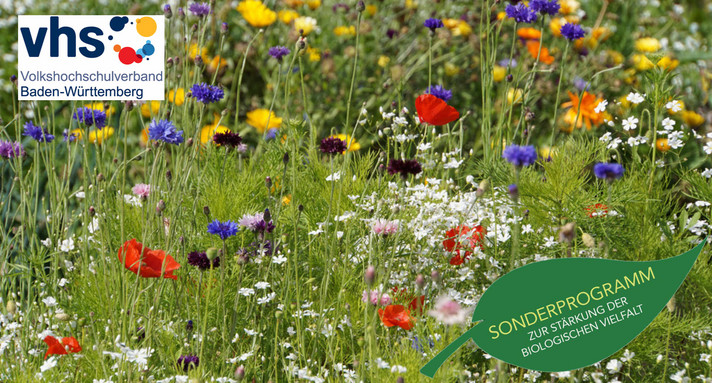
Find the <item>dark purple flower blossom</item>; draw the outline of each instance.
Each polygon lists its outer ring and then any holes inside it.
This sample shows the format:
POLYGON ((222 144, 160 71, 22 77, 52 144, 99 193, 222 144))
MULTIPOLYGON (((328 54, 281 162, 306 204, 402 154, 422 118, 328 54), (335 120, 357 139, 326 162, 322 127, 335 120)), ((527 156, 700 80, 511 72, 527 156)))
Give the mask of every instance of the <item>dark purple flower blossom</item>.
POLYGON ((570 41, 574 41, 584 37, 586 33, 579 24, 567 23, 561 27, 560 31, 563 36, 570 41))
POLYGON ((559 12, 560 6, 557 0, 530 0, 529 5, 530 9, 543 15, 547 14, 552 16, 555 15, 559 12))
POLYGON ((448 102, 452 97, 452 91, 446 89, 440 85, 433 85, 435 86, 430 86, 426 91, 425 93, 434 95, 435 96, 446 102, 448 102))
POLYGON ((205 2, 201 3, 196 2, 189 4, 189 10, 195 15, 199 17, 203 17, 211 13, 211 8, 209 4, 205 2))
POLYGON ((434 18, 430 18, 426 20, 425 21, 423 25, 428 28, 433 32, 437 29, 440 28, 444 27, 442 20, 434 18))
POLYGON ((25 122, 23 134, 24 136, 28 136, 39 142, 51 142, 54 140, 55 136, 49 133, 44 129, 35 125, 31 122, 25 122))
POLYGON ((518 23, 534 23, 537 19, 537 13, 522 3, 516 5, 508 4, 504 11, 509 18, 513 18, 518 23))
POLYGON ((222 240, 224 240, 230 237, 235 235, 239 229, 237 223, 230 220, 225 222, 221 222, 216 219, 214 221, 208 224, 208 233, 212 234, 219 235, 222 240))
POLYGON ((511 145, 507 146, 503 152, 502 157, 515 166, 520 167, 527 166, 531 165, 535 163, 537 159, 537 155, 536 150, 533 146, 525 146, 511 145))
POLYGON ((508 186, 508 192, 511 198, 515 201, 517 201, 519 198, 519 190, 517 185, 516 184, 512 184, 508 186))
POLYGON ((93 125, 100 129, 104 127, 106 122, 106 114, 102 111, 85 107, 79 107, 73 115, 73 119, 79 121, 77 122, 83 123, 88 127, 93 125))
POLYGON ((278 129, 276 128, 272 128, 268 130, 265 135, 265 140, 270 140, 275 138, 278 131, 278 129))
POLYGON ((405 178, 409 175, 415 175, 419 174, 422 170, 422 166, 417 162, 419 161, 410 159, 406 160, 395 159, 391 159, 387 168, 388 173, 391 175, 398 174, 405 178))
POLYGON ((76 136, 73 132, 72 134, 68 129, 65 129, 63 132, 63 141, 66 142, 71 142, 75 141, 77 137, 76 136))
POLYGON ((237 133, 233 133, 228 131, 223 133, 216 133, 213 137, 213 141, 218 145, 234 148, 239 146, 242 141, 242 137, 237 133))
POLYGON ((193 320, 188 320, 186 324, 186 330, 188 331, 192 331, 194 328, 194 324, 193 320))
POLYGON ((183 135, 183 131, 177 131, 175 126, 172 122, 165 120, 161 120, 157 121, 155 119, 150 123, 148 131, 150 140, 157 140, 165 142, 171 144, 178 145, 184 141, 183 135))
POLYGON ((341 9, 347 14, 350 9, 350 8, 347 4, 343 3, 338 3, 332 6, 332 11, 335 13, 339 11, 341 9))
POLYGON ((190 370, 199 366, 199 357, 195 355, 183 355, 178 358, 177 365, 181 369, 186 372, 190 370))
POLYGON ((392 39, 398 35, 398 32, 394 29, 388 29, 386 33, 389 39, 392 39))
POLYGON ((288 55, 291 51, 287 48, 283 46, 276 46, 269 48, 268 53, 271 56, 281 63, 284 56, 288 55))
POLYGON ((165 17, 169 19, 171 18, 173 14, 172 11, 170 4, 165 4, 163 8, 164 14, 165 17))
POLYGON ((221 100, 224 96, 224 91, 220 87, 206 84, 207 83, 201 83, 199 84, 195 84, 191 89, 192 94, 197 100, 206 104, 212 103, 221 100))
POLYGON ((600 179, 604 179, 610 182, 622 177, 624 172, 624 168, 622 165, 615 163, 597 163, 593 168, 595 176, 600 179))
MULTIPOLYGON (((188 254, 188 263, 196 267, 201 270, 206 270, 210 269, 211 263, 210 259, 207 256, 206 252, 199 252, 195 251, 188 254)), ((220 266, 220 257, 215 257, 212 261, 213 268, 216 268, 220 266)))
POLYGON ((346 142, 336 137, 327 137, 322 140, 320 145, 320 149, 323 153, 328 154, 340 154, 347 150, 346 142))
POLYGON ((20 142, 2 141, 0 139, 0 156, 7 159, 11 159, 16 157, 20 157, 26 155, 23 147, 20 142))

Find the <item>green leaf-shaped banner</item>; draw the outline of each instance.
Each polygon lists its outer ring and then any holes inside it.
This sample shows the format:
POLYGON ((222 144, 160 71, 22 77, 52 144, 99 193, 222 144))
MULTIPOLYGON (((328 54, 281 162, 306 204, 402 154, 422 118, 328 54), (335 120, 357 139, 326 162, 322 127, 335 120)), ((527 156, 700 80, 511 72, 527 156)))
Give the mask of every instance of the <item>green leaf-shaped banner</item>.
POLYGON ((433 377, 438 368, 463 344, 471 338, 485 352, 507 363, 528 369, 548 372, 573 370, 599 362, 624 347, 649 325, 675 293, 693 266, 707 239, 693 249, 681 255, 663 260, 639 262, 584 258, 555 259, 529 264, 502 276, 489 287, 478 302, 472 318, 473 322, 481 322, 471 328, 442 351, 421 370, 424 375, 433 377))

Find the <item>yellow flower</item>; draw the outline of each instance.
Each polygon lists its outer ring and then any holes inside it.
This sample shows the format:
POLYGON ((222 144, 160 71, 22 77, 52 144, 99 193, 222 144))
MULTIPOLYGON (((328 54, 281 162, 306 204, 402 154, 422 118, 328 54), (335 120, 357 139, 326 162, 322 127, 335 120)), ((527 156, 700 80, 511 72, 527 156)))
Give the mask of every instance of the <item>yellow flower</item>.
POLYGON ((284 0, 285 4, 289 7, 294 8, 296 8, 303 5, 305 1, 301 0, 284 0))
POLYGON ((277 14, 265 6, 261 1, 255 0, 243 0, 238 4, 237 9, 243 17, 252 27, 261 28, 266 27, 274 23, 277 18, 277 14))
POLYGON ((301 16, 294 19, 294 25, 295 31, 300 32, 300 30, 303 34, 305 36, 309 34, 316 28, 317 22, 315 18, 305 16, 301 16))
POLYGON ((160 102, 158 101, 147 101, 141 105, 141 112, 142 116, 147 118, 153 116, 157 115, 159 112, 160 106, 160 102))
POLYGON ((370 15, 368 16, 373 16, 376 14, 377 10, 378 9, 376 5, 371 4, 366 6, 366 12, 370 15))
POLYGON ((610 58, 614 65, 618 65, 622 63, 625 59, 623 55, 619 52, 614 50, 607 50, 606 52, 609 58, 610 58))
POLYGON ((105 108, 105 104, 102 102, 95 102, 90 104, 86 104, 83 106, 91 109, 105 112, 105 113, 108 117, 115 112, 115 107, 111 104, 108 109, 105 108))
POLYGON ((549 158, 549 157, 553 158, 556 154, 558 149, 547 146, 540 148, 540 154, 541 158, 545 159, 545 160, 549 158))
POLYGON ((201 143, 205 144, 212 140, 213 136, 218 133, 226 133, 231 131, 227 126, 221 125, 218 126, 217 124, 220 119, 216 118, 213 124, 205 125, 201 130, 201 143))
MULTIPOLYGON (((681 114, 684 110, 685 112, 685 105, 683 101, 681 100, 676 100, 679 105, 679 109, 680 108, 677 112, 673 112, 673 110, 671 109, 667 109, 668 114, 670 115, 681 114)), ((672 97, 669 101, 673 101, 672 97)))
POLYGON ((668 139, 666 138, 660 138, 656 140, 656 147, 659 151, 664 152, 666 152, 672 148, 669 146, 668 139))
POLYGON ((453 64, 450 62, 446 62, 444 66, 445 74, 448 76, 454 76, 460 73, 460 69, 457 65, 453 64))
POLYGON ((657 67, 661 68, 667 71, 670 71, 676 68, 679 64, 679 60, 671 58, 670 56, 664 56, 656 63, 657 67))
POLYGON ((287 9, 285 10, 280 10, 278 13, 278 17, 282 23, 289 25, 287 24, 289 24, 295 19, 299 16, 297 12, 293 10, 287 9))
POLYGON ((355 36, 356 34, 356 30, 355 26, 351 25, 353 26, 339 26, 335 27, 333 31, 336 36, 355 36))
POLYGON ((315 10, 321 6, 321 0, 308 0, 307 3, 308 7, 312 10, 315 10))
POLYGON ((184 103, 185 99, 185 93, 183 88, 177 88, 174 90, 170 90, 168 94, 168 101, 174 103, 175 105, 180 106, 184 103))
POLYGON ((378 65, 383 68, 387 66, 390 61, 390 58, 387 56, 381 55, 378 60, 378 65))
POLYGON ((638 71, 645 71, 650 69, 654 67, 655 65, 648 57, 642 54, 635 54, 632 56, 632 60, 635 67, 638 71))
POLYGON ((442 20, 445 26, 451 31, 454 36, 467 36, 472 33, 472 29, 468 23, 463 20, 459 19, 453 19, 447 18, 442 20))
POLYGON ((499 82, 503 80, 505 78, 506 74, 506 70, 503 66, 495 65, 493 69, 493 78, 495 82, 499 82))
POLYGON ((580 3, 576 0, 562 0, 560 3, 560 13, 566 15, 574 13, 580 8, 580 3))
POLYGON ((320 61, 321 57, 321 53, 319 49, 317 48, 309 47, 308 49, 307 47, 307 52, 309 55, 309 60, 312 62, 316 62, 320 61))
POLYGON ((343 134, 337 134, 330 137, 334 137, 339 139, 347 143, 347 150, 351 152, 359 150, 361 147, 359 143, 354 140, 351 136, 343 134))
POLYGON ((408 9, 417 9, 418 5, 415 0, 405 0, 405 7, 408 9))
POLYGON ((661 47, 660 41, 655 38, 648 37, 638 39, 635 43, 635 49, 640 52, 644 52, 651 53, 658 51, 661 47))
POLYGON ((682 112, 682 118, 686 125, 687 125, 692 128, 697 127, 701 125, 705 122, 704 117, 697 113, 693 111, 686 110, 682 112))
POLYGON ((270 110, 264 109, 256 109, 247 113, 247 124, 255 128, 258 132, 263 134, 267 129, 278 128, 280 127, 282 122, 282 118, 277 117, 273 111, 270 116, 270 110), (269 118, 269 126, 267 126, 268 120, 269 118))
POLYGON ((189 50, 189 56, 191 60, 195 59, 196 55, 200 54, 200 56, 204 59, 206 59, 208 55, 208 49, 204 47, 199 49, 197 44, 194 43, 190 45, 189 50))
POLYGON ((218 55, 217 55, 211 59, 208 63, 208 65, 209 69, 213 72, 219 69, 225 69, 227 65, 227 60, 218 55))
POLYGON ((71 131, 70 134, 74 136, 77 141, 81 140, 83 137, 83 130, 79 129, 75 129, 71 131))
POLYGON ((96 142, 99 145, 101 145, 103 141, 113 136, 114 132, 114 128, 110 127, 104 127, 103 129, 95 130, 90 131, 88 135, 88 140, 91 144, 96 142))
POLYGON ((502 11, 497 14, 497 19, 498 21, 505 20, 507 18, 506 14, 507 13, 502 11))
POLYGON ((292 195, 290 193, 289 195, 283 196, 282 201, 282 205, 286 206, 290 204, 292 199, 292 195))
POLYGON ((507 97, 507 101, 510 105, 514 103, 521 103, 523 95, 523 90, 521 89, 515 89, 511 88, 508 90, 507 97))

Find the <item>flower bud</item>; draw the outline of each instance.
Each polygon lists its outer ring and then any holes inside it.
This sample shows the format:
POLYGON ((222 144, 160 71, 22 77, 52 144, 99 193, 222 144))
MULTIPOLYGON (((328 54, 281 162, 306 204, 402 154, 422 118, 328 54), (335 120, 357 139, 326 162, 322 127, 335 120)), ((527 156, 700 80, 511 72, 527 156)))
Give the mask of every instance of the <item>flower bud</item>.
POLYGON ((245 374, 245 370, 244 366, 241 365, 236 368, 234 375, 238 382, 244 379, 245 374))
POLYGON ((365 10, 365 4, 363 0, 359 0, 357 3, 356 8, 357 12, 361 13, 362 12, 365 10))
POLYGON ((270 189, 272 186, 272 182, 271 177, 267 176, 265 179, 265 184, 268 189, 270 189))
POLYGON ((571 222, 569 222, 560 228, 559 233, 559 241, 562 242, 569 244, 572 242, 575 234, 575 223, 571 222))
POLYGON ((203 60, 201 56, 200 55, 196 55, 194 59, 194 62, 196 66, 200 66, 199 67, 203 65, 203 60))
POLYGON ((218 257, 218 249, 213 247, 206 249, 206 254, 207 258, 211 261, 218 257))
POLYGON ((102 174, 104 173, 99 173, 97 176, 97 182, 102 182, 105 178, 106 177, 102 174))
POLYGON ((508 190, 509 194, 513 201, 517 202, 519 199, 519 193, 518 186, 515 184, 511 184, 510 186, 509 184, 508 190))
POLYGON ((301 204, 299 204, 298 207, 299 212, 303 212, 304 208, 305 207, 301 204))
POLYGON ((188 147, 192 147, 194 141, 192 137, 190 137, 190 139, 189 137, 187 141, 186 139, 186 146, 188 147))
POLYGON ((61 312, 62 313, 57 313, 54 318, 60 321, 68 321, 70 318, 69 314, 68 314, 61 312))
POLYGON ((305 37, 300 37, 296 43, 296 50, 299 51, 306 49, 307 43, 307 41, 305 37))
POLYGON ((210 210, 208 206, 207 205, 203 207, 203 212, 205 216, 206 216, 209 221, 210 217, 210 210))
POLYGON ((17 85, 17 75, 14 74, 10 76, 10 79, 13 84, 17 85))
POLYGON ((170 4, 165 4, 163 8, 164 13, 164 17, 169 20, 172 16, 173 15, 172 10, 170 4))
POLYGON ((9 314, 15 314, 17 310, 17 305, 15 301, 14 300, 10 300, 7 302, 6 309, 9 314))
POLYGON ((172 178, 172 174, 171 170, 167 170, 165 174, 166 178, 168 182, 171 182, 172 178))
POLYGON ((166 66, 167 68, 171 68, 173 65, 174 61, 172 57, 168 57, 166 61, 166 66))
POLYGON ((94 206, 90 206, 88 210, 91 217, 94 217, 96 213, 94 206))
POLYGON ((286 165, 288 164, 290 157, 288 152, 285 152, 284 156, 283 157, 283 164, 286 165))
POLYGON ((431 274, 431 279, 437 283, 441 282, 442 278, 442 277, 438 271, 437 270, 433 270, 431 274))
POLYGON ((229 30, 228 24, 227 22, 223 22, 221 25, 221 33, 223 34, 227 34, 229 30))
POLYGON ((157 204, 156 209, 157 213, 161 213, 164 209, 165 211, 165 204, 164 200, 161 199, 157 204))
POLYGON ((425 285, 425 280, 422 274, 418 274, 416 277, 415 281, 416 285, 419 289, 423 289, 425 285))
POLYGON ((184 9, 181 7, 179 7, 178 10, 178 15, 179 19, 183 20, 185 17, 186 16, 185 13, 184 9))
POLYGON ((479 183, 478 187, 476 191, 476 195, 479 199, 481 197, 488 191, 489 187, 489 181, 485 179, 479 183))
POLYGON ((372 286, 375 281, 376 274, 375 270, 375 266, 369 265, 366 270, 365 273, 364 278, 365 282, 368 286, 372 286))
POLYGON ((593 248, 595 245, 595 241, 593 237, 589 234, 588 233, 584 233, 582 236, 582 241, 585 246, 589 248, 593 248))
POLYGON ((513 80, 513 76, 512 74, 508 74, 506 77, 506 81, 508 82, 512 82, 513 80))
POLYGON ((271 214, 269 209, 268 208, 264 210, 263 220, 266 222, 270 222, 271 220, 271 214))
POLYGON ((396 383, 404 383, 404 378, 401 376, 400 375, 397 379, 396 383))

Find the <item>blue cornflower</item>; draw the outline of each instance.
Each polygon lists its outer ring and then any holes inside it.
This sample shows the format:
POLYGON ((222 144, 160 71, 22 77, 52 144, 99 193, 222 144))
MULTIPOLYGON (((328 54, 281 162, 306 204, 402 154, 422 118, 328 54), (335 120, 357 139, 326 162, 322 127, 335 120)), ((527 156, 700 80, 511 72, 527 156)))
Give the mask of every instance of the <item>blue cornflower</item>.
POLYGON ((217 219, 207 225, 208 233, 212 234, 219 235, 222 240, 225 240, 230 237, 235 235, 238 231, 238 224, 230 220, 224 222, 220 222, 217 219))
POLYGON ((100 129, 104 127, 106 123, 106 115, 103 111, 89 108, 87 107, 81 107, 77 109, 73 115, 73 119, 81 123, 83 123, 88 127, 93 125, 100 129))
POLYGON ((532 10, 522 3, 516 5, 508 4, 504 11, 509 18, 513 18, 518 23, 532 23, 537 21, 537 15, 536 11, 532 10))
POLYGON ((150 124, 148 130, 150 140, 158 140, 163 141, 167 143, 178 145, 184 141, 183 135, 183 131, 177 131, 176 128, 172 122, 165 120, 161 120, 157 121, 154 119, 150 124))
POLYGON ((517 60, 513 58, 511 60, 509 59, 503 59, 498 62, 498 65, 506 68, 507 67, 513 68, 517 67, 517 60))
POLYGON ((433 85, 435 86, 430 86, 426 91, 425 93, 434 95, 438 98, 442 99, 443 101, 448 102, 452 97, 452 91, 446 89, 440 85, 433 85))
POLYGON ((560 31, 563 36, 567 39, 571 41, 577 40, 584 37, 586 33, 580 25, 571 23, 567 23, 561 27, 560 31))
POLYGON ((288 55, 291 51, 287 48, 283 46, 276 46, 269 48, 268 53, 271 56, 281 63, 284 56, 288 55))
POLYGON ((430 18, 426 20, 425 21, 423 25, 428 28, 434 33, 435 29, 442 28, 444 27, 444 23, 439 19, 434 18, 430 18))
POLYGON ((278 130, 277 128, 270 128, 266 133, 264 138, 267 140, 275 139, 277 134, 278 130))
POLYGON ((24 156, 25 154, 24 148, 20 142, 4 141, 0 140, 0 156, 7 159, 11 159, 17 157, 24 156))
POLYGON ((199 83, 201 84, 196 84, 191 88, 191 92, 193 96, 199 101, 207 104, 221 100, 224 96, 224 91, 220 87, 206 84, 207 83, 199 83))
POLYGON ((582 78, 577 76, 577 77, 574 78, 574 86, 580 90, 583 91, 588 89, 590 85, 590 83, 586 81, 582 78))
POLYGON ((211 9, 209 4, 204 2, 202 3, 195 2, 190 4, 189 9, 193 14, 199 17, 202 17, 207 15, 211 13, 211 9))
POLYGON ((622 177, 624 172, 624 169, 622 165, 615 163, 597 163, 594 167, 594 173, 596 177, 600 179, 604 179, 610 182, 622 177))
POLYGON ((534 146, 526 146, 510 145, 512 146, 507 146, 503 152, 502 157, 515 166, 520 167, 528 166, 534 164, 537 159, 537 154, 534 146))
POLYGON ((558 14, 560 7, 558 0, 530 0, 529 5, 530 9, 543 15, 547 14, 552 16, 558 14))
POLYGON ((40 127, 36 126, 31 122, 25 122, 23 134, 24 136, 28 136, 39 142, 51 142, 55 139, 54 135, 48 133, 40 127))
POLYGON ((70 132, 67 128, 63 132, 63 141, 66 142, 74 142, 77 138, 75 134, 70 132))
POLYGON ((177 361, 177 366, 181 369, 186 372, 199 366, 199 357, 195 355, 181 355, 177 361))

